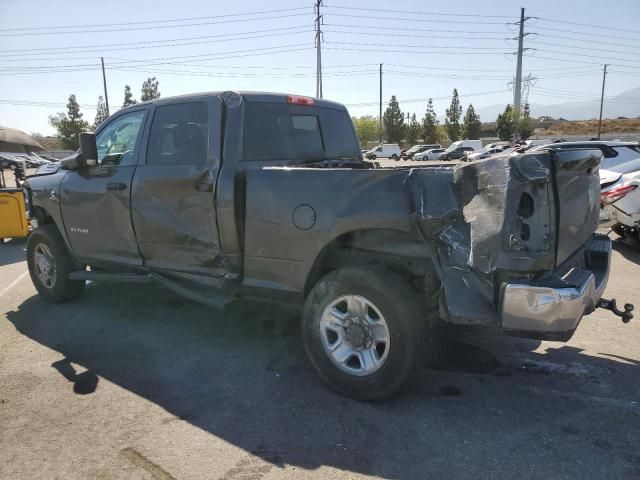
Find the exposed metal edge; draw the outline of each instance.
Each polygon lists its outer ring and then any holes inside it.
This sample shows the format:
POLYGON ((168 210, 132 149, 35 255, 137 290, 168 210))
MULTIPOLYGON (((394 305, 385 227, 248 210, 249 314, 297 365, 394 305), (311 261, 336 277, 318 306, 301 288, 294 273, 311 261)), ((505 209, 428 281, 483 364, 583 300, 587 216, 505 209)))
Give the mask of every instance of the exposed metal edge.
POLYGON ((118 273, 98 272, 81 270, 72 272, 69 275, 69 279, 74 280, 81 280, 102 281, 111 282, 134 283, 149 283, 153 278, 147 274, 123 273, 118 273))
POLYGON ((205 295, 198 293, 156 273, 151 273, 149 276, 174 292, 189 299, 212 307, 221 310, 235 299, 235 297, 217 292, 209 292, 205 295))

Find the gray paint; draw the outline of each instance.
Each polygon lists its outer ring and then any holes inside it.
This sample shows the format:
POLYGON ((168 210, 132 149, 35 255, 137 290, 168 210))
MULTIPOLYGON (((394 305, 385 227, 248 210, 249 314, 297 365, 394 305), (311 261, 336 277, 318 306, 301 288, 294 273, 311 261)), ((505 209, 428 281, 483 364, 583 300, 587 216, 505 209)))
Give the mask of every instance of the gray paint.
MULTIPOLYGON (((448 167, 378 169, 370 168, 329 168, 321 162, 310 166, 296 166, 294 162, 244 162, 242 148, 244 107, 247 101, 286 102, 286 95, 225 93, 161 100, 140 105, 153 115, 154 106, 189 101, 206 101, 209 106, 209 147, 206 165, 154 167, 145 164, 144 157, 150 122, 146 120, 137 165, 131 168, 131 194, 106 198, 96 174, 82 188, 65 177, 86 178, 87 172, 66 172, 30 179, 34 204, 48 211, 63 233, 82 216, 102 218, 104 239, 91 235, 86 241, 70 236, 72 251, 91 265, 92 257, 123 265, 138 260, 148 269, 238 278, 244 287, 270 295, 280 292, 301 296, 333 246, 388 261, 411 276, 427 276, 436 273, 441 283, 441 312, 445 320, 456 323, 500 324, 498 308, 504 285, 535 281, 556 281, 555 269, 581 258, 578 252, 594 233, 597 221, 599 151, 537 152, 448 167), (63 178, 63 224, 58 205, 50 203, 43 191, 57 189, 63 178), (191 187, 211 182, 211 192, 203 192, 191 187), (523 195, 531 197, 533 209, 521 207, 523 195), (119 249, 108 250, 108 240, 118 241, 119 249), (121 227, 120 238, 111 232, 121 227)), ((341 105, 317 100, 318 106, 346 111, 341 105)))

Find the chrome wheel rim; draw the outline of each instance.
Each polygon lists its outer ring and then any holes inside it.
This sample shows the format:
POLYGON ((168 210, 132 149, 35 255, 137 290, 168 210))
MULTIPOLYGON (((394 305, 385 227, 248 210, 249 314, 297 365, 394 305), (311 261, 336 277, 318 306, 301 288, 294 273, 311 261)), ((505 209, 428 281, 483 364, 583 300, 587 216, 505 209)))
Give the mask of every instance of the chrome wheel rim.
POLYGON ((34 254, 34 264, 36 275, 43 286, 50 289, 54 287, 56 282, 56 268, 52 253, 48 246, 46 244, 40 243, 35 247, 34 254))
POLYGON ((346 373, 357 376, 364 376, 373 374, 383 366, 388 356, 390 348, 390 336, 387 322, 379 309, 367 298, 357 295, 344 295, 335 299, 328 304, 323 311, 319 323, 320 335, 325 352, 337 368, 346 373))

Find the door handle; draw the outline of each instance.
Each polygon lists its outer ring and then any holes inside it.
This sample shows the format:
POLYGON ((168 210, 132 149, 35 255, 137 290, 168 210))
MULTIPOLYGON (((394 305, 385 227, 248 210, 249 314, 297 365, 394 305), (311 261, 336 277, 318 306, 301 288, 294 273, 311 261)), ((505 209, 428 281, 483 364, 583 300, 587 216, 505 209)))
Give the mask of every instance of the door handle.
POLYGON ((107 183, 106 188, 107 190, 116 191, 123 191, 127 188, 127 184, 123 183, 113 182, 115 183, 107 183))
POLYGON ((213 192, 213 183, 209 182, 204 182, 206 183, 199 183, 195 184, 195 189, 200 192, 213 192))

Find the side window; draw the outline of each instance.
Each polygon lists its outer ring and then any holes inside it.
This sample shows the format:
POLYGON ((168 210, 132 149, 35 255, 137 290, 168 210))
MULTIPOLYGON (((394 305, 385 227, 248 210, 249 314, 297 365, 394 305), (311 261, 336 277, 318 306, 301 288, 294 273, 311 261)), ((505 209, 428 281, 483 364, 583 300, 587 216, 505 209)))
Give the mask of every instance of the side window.
POLYGON ((103 166, 112 165, 132 165, 134 162, 133 154, 140 129, 145 114, 145 110, 139 110, 118 117, 111 122, 97 135, 96 140, 98 156, 98 163, 103 166))
POLYGON ((207 105, 202 102, 194 102, 161 106, 156 108, 153 119, 149 136, 146 163, 150 165, 191 164, 206 163, 208 146, 208 122, 207 105))

